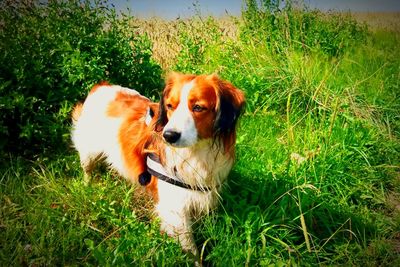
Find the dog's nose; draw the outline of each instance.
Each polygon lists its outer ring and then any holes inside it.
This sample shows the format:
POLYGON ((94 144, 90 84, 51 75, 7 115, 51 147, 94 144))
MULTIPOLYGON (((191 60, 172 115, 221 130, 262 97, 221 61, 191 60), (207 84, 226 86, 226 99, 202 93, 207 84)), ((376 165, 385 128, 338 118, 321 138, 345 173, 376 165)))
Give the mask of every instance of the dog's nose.
POLYGON ((182 133, 171 130, 166 130, 163 134, 164 139, 169 143, 172 143, 170 144, 177 142, 181 135, 181 134, 182 133))

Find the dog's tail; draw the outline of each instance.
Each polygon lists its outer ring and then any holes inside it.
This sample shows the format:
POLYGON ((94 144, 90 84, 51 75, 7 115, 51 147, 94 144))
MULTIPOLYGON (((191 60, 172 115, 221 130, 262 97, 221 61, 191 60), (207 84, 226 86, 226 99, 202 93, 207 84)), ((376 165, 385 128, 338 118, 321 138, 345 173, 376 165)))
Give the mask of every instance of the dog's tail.
POLYGON ((75 124, 81 115, 83 106, 83 103, 79 102, 80 103, 77 103, 74 107, 72 111, 72 120, 73 124, 75 124))

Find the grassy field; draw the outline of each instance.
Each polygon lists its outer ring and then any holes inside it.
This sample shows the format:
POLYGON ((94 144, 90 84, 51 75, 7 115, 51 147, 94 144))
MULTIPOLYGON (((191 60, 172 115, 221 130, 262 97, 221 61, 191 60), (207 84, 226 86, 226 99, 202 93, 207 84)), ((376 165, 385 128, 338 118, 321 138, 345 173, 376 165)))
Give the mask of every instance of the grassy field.
MULTIPOLYGON (((385 14, 326 14, 315 11, 288 9, 278 12, 273 5, 262 7, 254 6, 248 0, 248 7, 239 18, 195 18, 170 22, 154 19, 145 21, 129 18, 119 25, 125 34, 133 33, 143 39, 129 39, 137 54, 142 52, 146 55, 135 62, 146 63, 141 69, 123 69, 146 77, 137 87, 157 100, 162 87, 162 76, 154 66, 160 66, 163 74, 171 70, 195 73, 217 73, 246 92, 247 106, 238 128, 237 161, 223 190, 219 208, 195 224, 195 237, 205 266, 338 266, 400 266, 400 52, 399 17, 385 14), (151 87, 146 91, 146 81, 151 81, 151 87), (372 22, 371 17, 378 18, 379 23, 372 22)), ((106 265, 169 266, 192 265, 191 259, 182 253, 178 244, 158 231, 157 221, 151 218, 151 202, 140 189, 131 186, 118 176, 100 168, 91 185, 85 186, 77 155, 71 147, 68 132, 69 123, 68 114, 75 100, 66 98, 69 91, 82 90, 81 98, 96 79, 107 78, 112 68, 95 67, 87 69, 87 65, 95 64, 88 51, 93 48, 97 54, 102 46, 122 56, 132 54, 120 44, 109 43, 106 35, 90 41, 94 45, 82 47, 86 39, 76 40, 78 47, 64 55, 63 64, 70 64, 62 92, 65 102, 56 112, 58 120, 67 126, 61 130, 61 141, 51 143, 54 149, 31 150, 25 135, 20 135, 24 145, 15 152, 5 145, 0 175, 0 266, 34 265, 106 265)), ((1 92, 6 94, 9 83, 19 85, 17 78, 33 70, 24 64, 23 72, 13 71, 18 76, 0 76, 1 92)), ((120 74, 119 84, 134 86, 127 75, 120 74)), ((47 27, 49 39, 40 39, 37 44, 57 40, 47 27)), ((3 115, 0 130, 12 128, 3 115)), ((6 103, 1 102, 2 113, 11 109, 5 109, 6 103)), ((33 78, 47 81, 46 75, 33 78)), ((65 6, 52 7, 61 12, 65 6)), ((92 14, 91 7, 83 14, 92 14)), ((17 69, 11 65, 6 70, 17 69)))
POLYGON ((374 12, 376 13, 368 12, 356 12, 352 14, 355 19, 360 22, 368 24, 373 31, 375 29, 380 30, 384 29, 388 31, 393 31, 398 32, 400 29, 400 12, 374 12))

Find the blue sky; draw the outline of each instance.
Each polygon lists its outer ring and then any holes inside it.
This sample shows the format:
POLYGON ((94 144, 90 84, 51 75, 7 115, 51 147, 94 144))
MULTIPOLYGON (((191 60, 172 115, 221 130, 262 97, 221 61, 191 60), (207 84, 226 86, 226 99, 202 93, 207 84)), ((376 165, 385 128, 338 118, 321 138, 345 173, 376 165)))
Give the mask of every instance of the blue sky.
MULTIPOLYGON (((239 15, 242 7, 242 0, 159 0, 110 0, 110 3, 113 3, 117 9, 125 10, 128 6, 134 16, 145 17, 157 16, 169 19, 173 19, 179 17, 186 17, 194 14, 196 9, 193 3, 197 3, 201 10, 201 13, 205 15, 210 14, 217 16, 222 16, 227 12, 231 15, 239 15)), ((335 9, 338 10, 343 10, 379 12, 400 11, 400 0, 335 0, 331 1, 327 0, 304 0, 304 2, 313 8, 317 8, 323 10, 335 9)))

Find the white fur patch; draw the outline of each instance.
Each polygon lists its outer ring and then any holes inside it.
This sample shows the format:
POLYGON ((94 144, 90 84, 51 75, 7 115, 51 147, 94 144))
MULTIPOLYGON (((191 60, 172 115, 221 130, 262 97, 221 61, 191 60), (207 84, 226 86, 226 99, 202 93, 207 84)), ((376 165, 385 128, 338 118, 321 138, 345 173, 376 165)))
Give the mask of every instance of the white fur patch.
POLYGON ((110 102, 114 100, 118 92, 122 92, 134 95, 138 94, 137 91, 119 86, 112 86, 106 85, 100 87, 93 93, 89 95, 86 99, 80 116, 74 124, 72 132, 72 140, 75 147, 79 153, 82 165, 87 166, 97 157, 101 155, 105 156, 106 161, 123 176, 129 177, 123 162, 121 149, 119 143, 119 130, 122 123, 122 119, 109 117, 106 113, 110 102))
POLYGON ((180 98, 180 102, 168 122, 164 127, 164 131, 172 131, 179 132, 181 135, 180 139, 172 145, 178 147, 186 147, 194 145, 198 140, 198 135, 194 120, 188 106, 188 100, 189 94, 194 85, 194 81, 185 84, 182 89, 180 98))
POLYGON ((202 140, 195 145, 190 147, 178 148, 170 146, 165 147, 165 153, 166 161, 164 167, 168 173, 172 173, 181 178, 184 183, 201 187, 202 185, 212 189, 211 191, 202 192, 183 188, 173 185, 162 180, 158 180, 158 193, 159 201, 156 205, 156 212, 161 219, 161 229, 170 235, 177 237, 179 241, 184 249, 190 251, 196 255, 197 250, 194 244, 191 227, 191 218, 196 218, 206 213, 211 209, 215 207, 218 202, 220 187, 227 176, 233 164, 233 159, 212 145, 212 140, 202 140))
POLYGON ((150 107, 148 107, 145 118, 145 122, 148 127, 151 123, 152 119, 150 107))

